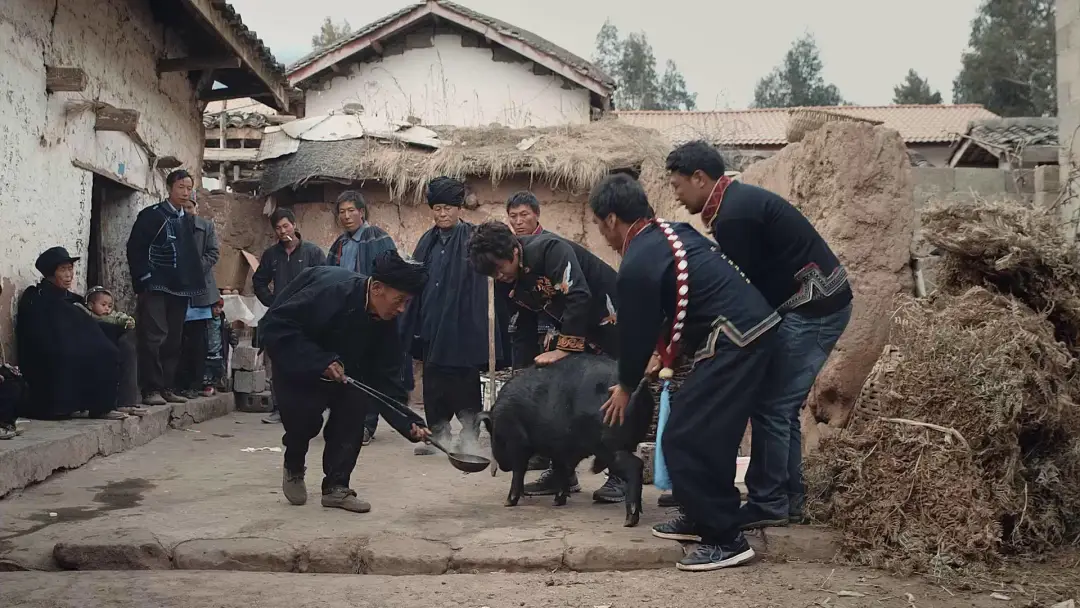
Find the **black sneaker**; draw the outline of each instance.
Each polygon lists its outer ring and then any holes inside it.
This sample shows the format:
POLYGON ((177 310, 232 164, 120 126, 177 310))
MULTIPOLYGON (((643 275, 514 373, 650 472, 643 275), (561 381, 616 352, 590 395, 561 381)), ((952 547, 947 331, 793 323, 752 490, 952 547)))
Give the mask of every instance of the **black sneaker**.
MULTIPOLYGON (((546 469, 536 481, 529 483, 524 486, 524 494, 527 496, 542 496, 555 495, 558 489, 556 483, 554 474, 552 469, 546 469)), ((581 491, 576 474, 572 474, 570 481, 570 493, 576 493, 581 491)))
POLYGON ((749 530, 753 530, 770 527, 785 527, 789 525, 789 517, 779 517, 765 513, 758 508, 748 504, 740 508, 739 513, 740 529, 744 531, 749 530))
POLYGON ((606 481, 603 486, 594 492, 592 497, 594 501, 598 502, 613 503, 619 503, 625 501, 625 482, 613 474, 609 474, 606 481))
POLYGON ((701 542, 701 538, 696 529, 696 525, 684 514, 680 512, 675 518, 667 522, 655 525, 652 529, 653 536, 668 540, 673 540, 683 542, 701 542))
POLYGON ((362 446, 368 446, 371 442, 373 438, 373 432, 365 428, 363 433, 362 446))
POLYGON ((700 544, 688 555, 676 564, 677 569, 685 571, 704 572, 737 566, 747 563, 755 557, 755 552, 741 533, 733 541, 719 545, 705 544, 700 544))
POLYGON ((672 493, 666 492, 662 493, 658 499, 657 503, 660 508, 676 508, 679 506, 677 502, 674 498, 672 493))

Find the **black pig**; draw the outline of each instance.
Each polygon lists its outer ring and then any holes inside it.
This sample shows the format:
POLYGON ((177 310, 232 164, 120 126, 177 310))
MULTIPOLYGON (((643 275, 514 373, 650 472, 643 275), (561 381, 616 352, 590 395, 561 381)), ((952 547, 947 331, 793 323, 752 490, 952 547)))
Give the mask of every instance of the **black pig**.
POLYGON ((501 470, 513 473, 510 491, 505 502, 505 506, 516 506, 524 490, 524 478, 530 458, 535 454, 550 458, 553 470, 561 486, 554 499, 555 506, 564 506, 569 495, 569 478, 580 462, 590 456, 594 456, 592 471, 597 473, 607 468, 626 482, 626 527, 638 525, 642 507, 643 462, 635 455, 636 446, 647 435, 654 409, 654 401, 647 383, 643 383, 633 392, 623 425, 606 426, 600 409, 609 396, 609 388, 617 382, 616 362, 605 357, 588 354, 573 354, 547 367, 532 367, 522 371, 503 386, 490 412, 480 416, 490 435, 493 455, 501 470))

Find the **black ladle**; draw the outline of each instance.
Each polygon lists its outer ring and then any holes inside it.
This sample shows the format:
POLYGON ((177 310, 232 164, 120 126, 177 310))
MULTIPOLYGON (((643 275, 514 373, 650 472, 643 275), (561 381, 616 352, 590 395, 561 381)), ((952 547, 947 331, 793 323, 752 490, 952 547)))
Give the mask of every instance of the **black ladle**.
MULTIPOLYGON (((475 473, 487 469, 490 465, 490 460, 480 456, 451 452, 430 436, 426 441, 447 455, 450 463, 454 468, 466 473, 475 473)), ((399 403, 376 390, 346 375, 345 383, 370 395, 387 407, 392 415, 402 417, 411 422, 416 415, 406 406, 399 403)), ((383 410, 384 415, 388 412, 383 410)))

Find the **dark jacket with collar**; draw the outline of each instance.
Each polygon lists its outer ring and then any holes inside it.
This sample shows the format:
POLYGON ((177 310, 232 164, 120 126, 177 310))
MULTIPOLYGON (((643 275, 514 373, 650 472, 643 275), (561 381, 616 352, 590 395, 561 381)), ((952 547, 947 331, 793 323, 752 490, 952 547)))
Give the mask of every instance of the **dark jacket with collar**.
POLYGON ((214 267, 221 256, 213 222, 209 219, 197 216, 192 217, 194 228, 193 237, 196 249, 199 253, 206 287, 205 293, 192 297, 191 307, 204 307, 213 305, 220 297, 214 274, 214 267))
POLYGON ((205 277, 199 252, 196 248, 194 236, 194 223, 190 214, 179 214, 167 200, 145 208, 139 212, 133 225, 126 246, 127 257, 134 290, 138 294, 147 291, 159 291, 183 297, 190 297, 204 294, 206 290, 205 277))

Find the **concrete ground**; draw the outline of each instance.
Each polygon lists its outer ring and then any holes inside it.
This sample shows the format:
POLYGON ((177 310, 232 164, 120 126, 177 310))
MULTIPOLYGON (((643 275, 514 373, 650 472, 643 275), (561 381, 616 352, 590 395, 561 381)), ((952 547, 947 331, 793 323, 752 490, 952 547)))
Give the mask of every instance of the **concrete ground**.
POLYGON ((690 574, 669 570, 640 572, 488 574, 464 574, 449 576, 356 576, 230 572, 154 572, 0 573, 0 605, 7 607, 44 608, 141 608, 148 606, 167 608, 301 608, 309 606, 324 608, 521 608, 653 608, 722 606, 726 608, 774 607, 871 608, 978 608, 1046 605, 1029 602, 1033 597, 1006 589, 1002 599, 992 596, 990 591, 960 592, 913 579, 900 580, 872 572, 856 572, 819 565, 762 563, 716 573, 690 574))
MULTIPOLYGON (((682 555, 681 545, 651 537, 649 527, 669 516, 656 506, 657 490, 647 486, 644 517, 637 528, 623 528, 624 506, 592 503, 591 492, 605 481, 603 475, 578 474, 584 490, 563 507, 553 507, 551 497, 525 498, 514 509, 502 506, 511 481, 508 473, 464 475, 451 467, 443 455, 413 456, 412 445, 383 424, 373 444, 362 451, 352 487, 374 506, 369 514, 355 514, 319 506, 321 438, 313 441, 308 460, 309 503, 299 507, 288 505, 280 491, 282 454, 260 448, 279 448, 282 428, 260 423, 261 414, 236 413, 166 434, 150 443, 57 475, 0 500, 0 569, 197 569, 409 575, 463 572, 640 569, 672 566, 682 555)), ((766 548, 758 537, 750 540, 772 557, 828 561, 834 554, 829 534, 809 526, 769 532, 766 548)))

